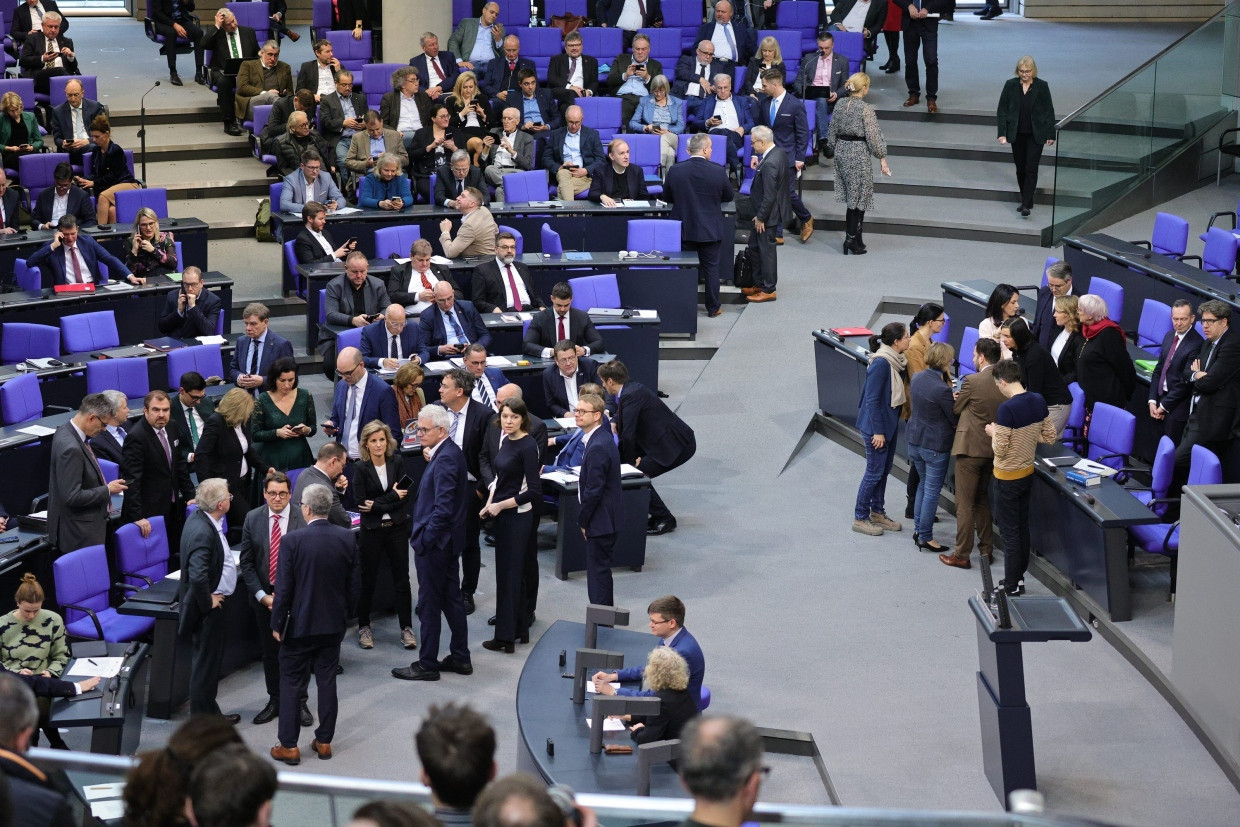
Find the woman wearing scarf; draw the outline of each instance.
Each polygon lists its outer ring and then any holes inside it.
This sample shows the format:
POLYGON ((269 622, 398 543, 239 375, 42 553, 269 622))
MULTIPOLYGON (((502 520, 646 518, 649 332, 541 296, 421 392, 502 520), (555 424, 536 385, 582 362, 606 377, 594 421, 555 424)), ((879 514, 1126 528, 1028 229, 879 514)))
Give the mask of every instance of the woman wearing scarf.
POLYGON ((1101 402, 1126 410, 1136 383, 1135 367, 1128 353, 1124 333, 1117 323, 1109 319, 1106 301, 1098 295, 1087 294, 1079 298, 1078 313, 1085 342, 1076 363, 1077 381, 1085 395, 1086 417, 1085 434, 1087 438, 1094 405, 1101 402))
POLYGON ((866 449, 866 468, 858 491, 852 531, 878 537, 885 531, 899 531, 903 526, 885 514, 885 489, 887 477, 893 465, 897 432, 901 411, 908 399, 907 382, 907 361, 904 354, 910 343, 910 336, 904 324, 893 322, 886 325, 879 336, 871 337, 871 347, 875 352, 866 373, 857 422, 866 449))

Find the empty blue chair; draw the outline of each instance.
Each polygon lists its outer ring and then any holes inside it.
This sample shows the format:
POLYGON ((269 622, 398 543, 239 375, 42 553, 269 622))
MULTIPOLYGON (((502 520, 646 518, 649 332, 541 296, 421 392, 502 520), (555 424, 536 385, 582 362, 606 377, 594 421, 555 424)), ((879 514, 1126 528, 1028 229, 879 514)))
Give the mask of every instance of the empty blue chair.
MULTIPOLYGON (((1232 232, 1216 227, 1211 227, 1207 231, 1202 255, 1185 255, 1180 258, 1184 261, 1196 260, 1202 270, 1227 278, 1232 273, 1236 266, 1237 250, 1240 245, 1240 239, 1232 232)), ((20 161, 29 156, 24 156, 20 161)))
POLYGON ((223 5, 235 14, 239 25, 254 29, 260 45, 265 41, 274 38, 271 30, 266 3, 240 2, 228 2, 223 5))
MULTIPOLYGON (((582 36, 583 53, 597 57, 600 64, 600 74, 602 73, 601 66, 610 65, 614 58, 622 52, 623 48, 622 33, 620 29, 612 27, 583 27, 578 30, 582 36)), ((593 125, 587 118, 586 123, 593 125)))
POLYGON ((0 424, 7 426, 41 418, 45 414, 38 378, 33 374, 24 374, 15 377, 0 385, 0 424))
MULTIPOLYGON (((799 32, 801 37, 800 47, 797 56, 812 51, 816 48, 815 35, 819 20, 819 3, 808 0, 783 0, 775 9, 775 22, 777 29, 799 32)), ((769 25, 770 20, 769 15, 767 19, 769 25)), ((785 61, 789 60, 785 54, 785 61)))
POLYGON ((1080 386, 1077 382, 1071 382, 1068 387, 1072 400, 1061 440, 1065 444, 1079 452, 1084 441, 1085 410, 1084 393, 1080 386))
POLYGON ((319 302, 318 307, 318 324, 322 325, 326 323, 326 303, 325 296, 326 292, 325 288, 318 291, 319 302))
POLYGON ((527 30, 520 36, 522 56, 530 58, 534 62, 536 73, 540 82, 546 82, 549 62, 552 57, 562 52, 562 33, 558 28, 550 27, 541 27, 527 30))
POLYGON ((544 254, 561 255, 563 252, 562 242, 559 234, 550 228, 549 224, 545 223, 541 225, 541 239, 542 251, 544 254))
POLYGON ((522 256, 524 252, 523 235, 513 227, 505 225, 498 225, 497 229, 500 232, 507 232, 512 234, 516 240, 517 250, 516 252, 518 257, 522 256))
POLYGON ((0 363, 7 365, 21 363, 30 358, 58 358, 60 354, 60 331, 57 327, 46 325, 14 322, 0 325, 0 363))
POLYGON ((43 275, 41 269, 28 267, 25 259, 16 259, 14 265, 14 280, 20 290, 28 292, 39 292, 42 288, 43 275))
POLYGON ((168 218, 167 190, 163 188, 140 188, 117 191, 115 202, 117 213, 116 224, 132 224, 136 218, 138 210, 144 207, 152 209, 159 218, 168 218))
MULTIPOLYGON (((554 16, 562 16, 566 14, 575 14, 583 17, 586 16, 587 8, 586 0, 545 0, 543 16, 549 21, 554 16)), ((454 18, 459 20, 459 16, 454 18)))
POLYGON ((1137 346, 1155 354, 1161 354, 1162 341, 1173 328, 1171 320, 1171 308, 1166 304, 1150 299, 1144 299, 1143 305, 1136 332, 1135 341, 1137 346))
POLYGON ((142 357, 92 360, 86 366, 87 393, 97 393, 106 390, 119 390, 131 399, 144 397, 150 390, 148 374, 148 360, 142 357))
POLYGON ((621 100, 615 97, 592 96, 577 99, 576 104, 582 108, 584 122, 599 132, 600 141, 605 145, 618 133, 622 131, 621 100))
POLYGON ((116 562, 122 584, 141 590, 147 588, 167 575, 170 554, 164 516, 147 517, 151 527, 149 537, 143 537, 140 529, 136 523, 127 523, 117 528, 115 535, 116 562))
POLYGON ((1123 467, 1131 453, 1135 437, 1136 417, 1128 411, 1105 403, 1094 403, 1089 429, 1089 444, 1086 456, 1091 460, 1118 469, 1123 467))
POLYGON ((524 27, 528 25, 531 15, 530 0, 511 0, 513 1, 499 4, 501 10, 498 17, 499 22, 503 23, 506 28, 519 27, 524 27))
POLYGON ((155 619, 119 614, 111 607, 109 598, 112 587, 104 545, 94 545, 65 553, 53 562, 53 574, 56 601, 60 607, 65 621, 67 634, 75 638, 101 640, 112 642, 127 642, 150 633, 155 619))
POLYGON ((1125 487, 1127 491, 1136 499, 1160 516, 1166 512, 1169 501, 1169 493, 1174 473, 1175 444, 1168 436, 1162 436, 1158 443, 1153 461, 1150 468, 1150 486, 1146 488, 1125 487))
POLYGON ((541 169, 513 173, 503 176, 504 203, 508 204, 547 200, 548 186, 546 171, 541 169))
POLYGON ((666 252, 679 252, 681 248, 681 224, 680 220, 660 219, 639 219, 629 221, 627 227, 626 249, 645 253, 655 251, 666 252))
POLYGON ((15 92, 20 95, 27 110, 32 109, 36 99, 34 88, 34 80, 30 78, 13 78, 5 77, 0 79, 0 96, 10 91, 15 92))
POLYGON ((375 243, 375 258, 404 258, 409 257, 412 244, 421 238, 420 227, 414 224, 385 227, 377 230, 374 235, 375 243))
POLYGON ((39 193, 45 188, 53 185, 53 173, 56 166, 62 162, 68 163, 70 159, 69 153, 58 153, 53 152, 19 156, 18 161, 18 177, 21 184, 27 191, 30 204, 34 204, 37 200, 39 193))
POLYGON ((1189 222, 1183 218, 1169 213, 1159 212, 1156 215, 1151 239, 1131 241, 1133 245, 1143 246, 1155 253, 1177 259, 1182 258, 1186 251, 1189 232, 1189 222))
MULTIPOLYGON (((322 39, 331 26, 332 16, 332 0, 313 0, 312 7, 312 25, 311 29, 312 39, 322 39)), ((453 20, 458 20, 464 17, 470 16, 470 11, 467 7, 462 15, 458 15, 455 10, 456 0, 454 0, 454 7, 453 20)))
MULTIPOLYGON (((284 251, 285 265, 294 277, 297 295, 305 300, 306 286, 304 279, 297 269, 298 262, 294 252, 295 239, 293 240, 285 241, 282 246, 284 251)), ((222 312, 219 316, 223 317, 222 312)))
MULTIPOLYGON (((253 119, 250 127, 253 133, 251 137, 251 145, 253 156, 261 162, 270 165, 274 165, 278 162, 276 156, 264 150, 260 136, 270 118, 270 114, 273 106, 266 104, 254 106, 253 119)), ((272 202, 272 208, 278 211, 280 203, 276 200, 272 202)))
POLYGON ((1117 323, 1121 323, 1122 319, 1124 299, 1124 288, 1117 283, 1101 278, 1095 277, 1090 280, 1089 292, 1099 296, 1106 302, 1109 318, 1117 323))
POLYGON ((574 303, 584 309, 597 308, 622 308, 618 286, 618 282, 615 274, 596 274, 569 279, 568 283, 573 291, 574 303))
POLYGON ((639 31, 650 39, 650 57, 661 62, 665 69, 665 73, 674 71, 675 65, 682 52, 682 33, 679 28, 644 28, 639 31))
POLYGON ((117 347, 120 343, 119 334, 116 324, 114 311, 109 310, 78 314, 61 318, 62 345, 65 353, 79 353, 104 348, 117 347))
POLYGON ((704 685, 700 687, 700 705, 699 707, 700 711, 705 711, 710 705, 712 696, 709 688, 704 685))
POLYGON ((182 374, 189 372, 197 372, 205 378, 212 376, 224 376, 221 345, 198 345, 176 349, 167 353, 167 377, 166 388, 179 388, 182 374))
POLYGON ((973 366, 973 356, 979 334, 978 327, 967 327, 963 329, 959 353, 957 353, 958 365, 958 376, 963 377, 976 371, 973 366))
POLYGON ((339 333, 337 337, 337 353, 348 347, 361 348, 361 342, 362 328, 350 328, 339 333))
POLYGON ((628 144, 630 151, 630 163, 641 168, 643 172, 649 193, 653 196, 662 193, 661 168, 661 152, 662 140, 660 135, 635 133, 623 135, 623 140, 628 144))
POLYGON ((354 40, 351 31, 328 31, 325 38, 332 44, 333 54, 340 62, 343 67, 348 69, 356 75, 361 72, 365 65, 371 62, 373 56, 372 35, 371 31, 363 31, 361 40, 354 40))

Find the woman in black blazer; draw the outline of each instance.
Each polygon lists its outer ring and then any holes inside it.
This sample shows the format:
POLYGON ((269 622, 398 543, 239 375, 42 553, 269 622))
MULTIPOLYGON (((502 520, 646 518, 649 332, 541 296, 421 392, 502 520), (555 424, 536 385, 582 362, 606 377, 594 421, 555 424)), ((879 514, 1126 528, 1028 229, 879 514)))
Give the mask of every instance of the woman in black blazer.
POLYGON ((448 174, 447 164, 453 152, 464 145, 451 123, 451 112, 444 103, 435 103, 430 109, 430 123, 415 132, 409 151, 411 173, 410 177, 415 187, 414 195, 423 203, 428 203, 431 197, 430 174, 435 173, 448 174))
POLYGON ((1066 385, 1077 381, 1077 361, 1085 344, 1085 339, 1081 331, 1078 316, 1078 296, 1066 295, 1055 299, 1053 305, 1053 316, 1055 324, 1062 328, 1060 334, 1051 342, 1050 352, 1066 385))
POLYGON ((1120 326, 1109 318, 1106 301, 1100 296, 1087 293, 1078 300, 1078 317, 1081 323, 1085 344, 1077 360, 1077 381, 1084 394, 1086 410, 1086 437, 1095 403, 1101 402, 1125 410, 1135 388, 1136 376, 1134 364, 1127 350, 1127 340, 1120 326))
POLYGON ((1026 217, 1030 214, 1037 185, 1038 169, 1043 148, 1054 145, 1055 114, 1048 84, 1037 77, 1037 68, 1032 56, 1021 56, 1016 65, 1016 77, 1009 79, 1004 85, 997 110, 998 140, 1000 144, 1011 144, 1021 200, 1018 212, 1026 217))
POLYGON ((1069 415, 1072 401, 1071 394, 1054 358, 1034 337, 1025 319, 1018 317, 1005 321, 1001 329, 1001 335, 1021 368, 1022 382, 1026 390, 1037 393, 1043 397, 1049 409, 1049 415, 1055 425, 1057 439, 1061 437, 1069 415))
POLYGON ((649 716, 632 716, 631 738, 639 744, 679 738, 681 730, 688 721, 700 714, 698 707, 699 700, 693 697, 687 690, 689 673, 687 664, 681 655, 669 646, 657 646, 651 652, 643 672, 644 688, 653 692, 661 701, 659 713, 649 716))
POLYGON ((206 419, 201 436, 195 450, 195 468, 199 481, 210 478, 221 478, 227 481, 232 500, 227 516, 229 528, 228 536, 230 543, 239 541, 245 517, 250 510, 251 494, 251 472, 267 473, 272 469, 256 451, 250 432, 250 424, 255 403, 254 397, 245 389, 235 388, 221 398, 214 412, 206 419))
POLYGON ((408 650, 417 646, 412 626, 412 598, 409 574, 409 540, 411 529, 408 489, 401 481, 404 477, 403 461, 390 428, 378 419, 363 425, 359 440, 362 457, 356 468, 353 481, 355 499, 361 516, 360 540, 362 577, 361 592, 357 608, 360 646, 365 649, 373 648, 373 636, 370 626, 370 610, 380 562, 385 557, 395 590, 395 606, 401 632, 401 643, 408 650))
POLYGON ((736 88, 733 93, 747 95, 756 100, 761 93, 761 73, 771 68, 778 69, 786 78, 786 69, 779 43, 773 36, 768 35, 762 39, 756 53, 749 61, 746 68, 744 82, 745 89, 736 88))
POLYGON ((106 115, 100 114, 95 117, 89 127, 91 138, 94 143, 91 152, 92 180, 77 176, 76 183, 97 198, 97 220, 100 225, 116 223, 116 191, 140 187, 129 168, 125 153, 122 148, 111 140, 110 123, 106 115))

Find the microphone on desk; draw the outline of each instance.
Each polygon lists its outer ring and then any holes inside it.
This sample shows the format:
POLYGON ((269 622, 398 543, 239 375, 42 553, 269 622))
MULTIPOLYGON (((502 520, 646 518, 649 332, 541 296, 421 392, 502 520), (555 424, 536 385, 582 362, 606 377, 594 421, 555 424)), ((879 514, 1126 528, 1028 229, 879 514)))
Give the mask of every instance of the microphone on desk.
POLYGON ((157 87, 161 86, 161 81, 157 80, 152 87, 143 94, 140 100, 140 121, 138 135, 140 142, 140 150, 142 157, 141 165, 143 182, 147 180, 146 157, 145 111, 145 97, 157 87))

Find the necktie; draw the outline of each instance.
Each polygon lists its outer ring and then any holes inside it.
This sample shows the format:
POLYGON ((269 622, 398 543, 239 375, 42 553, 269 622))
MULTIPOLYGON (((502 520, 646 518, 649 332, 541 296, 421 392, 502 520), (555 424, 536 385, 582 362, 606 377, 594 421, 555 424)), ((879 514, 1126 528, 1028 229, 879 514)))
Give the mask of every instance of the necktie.
POLYGON ((250 347, 250 351, 249 368, 247 372, 251 375, 257 375, 258 371, 258 352, 261 342, 258 340, 252 340, 250 347))
POLYGON ((462 328, 456 318, 454 311, 448 311, 446 315, 453 329, 453 331, 461 344, 468 344, 468 340, 462 328))
POLYGON ((82 443, 93 460, 96 469, 99 474, 100 480, 104 479, 103 471, 99 464, 97 456, 93 450, 92 446, 88 443, 82 443))
POLYGON ((167 439, 166 432, 163 428, 157 430, 158 438, 165 454, 166 460, 171 468, 172 462, 172 456, 169 443, 167 439))
POLYGON ((39 21, 41 22, 44 12, 39 3, 32 8, 39 21))
POLYGON ((461 414, 458 412, 452 412, 452 421, 449 430, 449 437, 455 442, 458 429, 459 421, 461 414))
POLYGON ((74 279, 75 283, 84 283, 83 276, 78 256, 77 256, 75 247, 67 247, 73 265, 74 279))
POLYGON ((738 56, 734 39, 732 33, 730 24, 722 26, 731 54, 729 58, 735 60, 738 56))
POLYGON ((514 310, 518 312, 522 312, 523 306, 519 294, 511 265, 506 265, 506 270, 510 287, 512 293, 514 310))
POLYGON ((571 57, 570 60, 570 66, 569 77, 570 81, 576 73, 577 61, 577 57, 571 57))
POLYGON ((78 139, 84 136, 85 131, 83 125, 82 112, 80 107, 71 107, 73 130, 73 135, 74 139, 78 139))
POLYGON ((347 395, 346 412, 342 441, 347 448, 355 429, 353 424, 355 418, 354 411, 356 396, 356 385, 350 385, 347 395))
POLYGON ((495 409, 491 396, 487 389, 485 379, 479 379, 477 386, 481 402, 489 408, 495 409))
POLYGON ((390 338, 389 353, 389 357, 393 359, 399 359, 399 350, 397 338, 396 334, 392 334, 390 338))
POLYGON ((269 577, 270 583, 274 586, 276 579, 279 552, 282 536, 280 525, 280 515, 272 514, 273 519, 270 537, 269 564, 269 577))
POLYGON ((509 61, 509 70, 510 72, 515 71, 515 65, 516 65, 515 61, 509 61))
POLYGON ((644 0, 637 0, 639 12, 643 20, 642 19, 643 24, 646 23, 644 19, 646 15, 646 8, 644 0))
POLYGON ((195 447, 199 437, 198 430, 196 422, 194 409, 189 407, 185 407, 185 416, 189 427, 191 438, 191 442, 195 447))
POLYGON ((235 33, 228 35, 228 38, 230 46, 231 55, 233 59, 239 59, 240 55, 237 44, 235 33))
POLYGON ((458 179, 457 184, 457 195, 463 194, 464 183, 463 180, 458 179))
POLYGON ((419 273, 423 287, 424 289, 429 290, 433 289, 425 272, 419 273))
POLYGON ((441 82, 445 80, 445 76, 437 61, 437 57, 430 58, 430 62, 436 74, 441 82))
POLYGON ((769 119, 770 125, 774 126, 773 125, 776 118, 779 102, 778 104, 778 100, 772 100, 769 119))
POLYGON ((701 79, 707 79, 707 66, 699 63, 699 71, 701 79))
POLYGON ((1175 336, 1164 363, 1159 382, 1159 390, 1165 392, 1167 387, 1166 382, 1169 367, 1176 351, 1181 337, 1175 336))
POLYGON ((123 445, 123 443, 127 435, 123 427, 118 426, 116 430, 117 441, 123 445))

